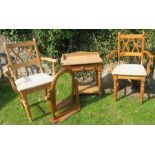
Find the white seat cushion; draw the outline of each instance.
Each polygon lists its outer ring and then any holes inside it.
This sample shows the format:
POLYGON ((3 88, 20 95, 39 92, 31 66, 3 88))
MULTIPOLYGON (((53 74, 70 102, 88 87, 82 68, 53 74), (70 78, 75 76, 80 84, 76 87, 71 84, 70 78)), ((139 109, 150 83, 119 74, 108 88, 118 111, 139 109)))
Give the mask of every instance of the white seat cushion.
POLYGON ((146 76, 147 74, 145 69, 143 65, 135 64, 121 64, 119 65, 115 68, 114 69, 112 72, 113 75, 122 75, 137 76, 146 76))
POLYGON ((37 87, 38 86, 40 86, 46 84, 51 83, 53 79, 53 77, 45 73, 40 73, 32 75, 25 77, 21 78, 16 80, 15 83, 17 87, 17 90, 20 91, 21 91, 37 87))

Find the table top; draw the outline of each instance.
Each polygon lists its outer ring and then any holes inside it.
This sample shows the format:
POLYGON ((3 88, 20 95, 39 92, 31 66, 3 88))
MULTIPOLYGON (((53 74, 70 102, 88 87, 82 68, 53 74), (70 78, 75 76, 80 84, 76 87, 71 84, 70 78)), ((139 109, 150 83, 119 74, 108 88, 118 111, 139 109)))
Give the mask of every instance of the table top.
POLYGON ((61 58, 61 64, 62 66, 73 65, 79 65, 88 64, 103 63, 102 59, 100 57, 98 52, 92 52, 78 51, 79 52, 75 52, 67 54, 63 54, 61 58))

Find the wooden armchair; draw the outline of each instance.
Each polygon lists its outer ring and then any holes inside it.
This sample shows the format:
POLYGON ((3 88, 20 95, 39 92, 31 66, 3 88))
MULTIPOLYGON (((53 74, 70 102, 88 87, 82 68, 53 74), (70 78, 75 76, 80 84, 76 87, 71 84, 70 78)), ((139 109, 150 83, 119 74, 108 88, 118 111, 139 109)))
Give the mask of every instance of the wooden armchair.
POLYGON ((7 75, 14 91, 18 94, 23 107, 25 110, 29 120, 31 121, 32 117, 32 116, 28 102, 27 97, 28 94, 35 91, 39 90, 44 89, 47 97, 47 91, 50 87, 55 75, 55 64, 57 61, 56 59, 46 58, 47 57, 40 58, 40 57, 36 41, 34 38, 33 41, 24 42, 13 44, 8 44, 4 43, 4 49, 7 55, 8 63, 8 68, 7 75), (51 76, 45 73, 43 68, 42 65, 41 60, 45 61, 49 61, 52 65, 52 74, 51 76))
POLYGON ((141 81, 140 92, 140 98, 141 104, 143 103, 144 89, 145 79, 148 74, 149 76, 151 61, 153 60, 154 56, 148 51, 144 50, 144 34, 126 34, 128 35, 118 33, 118 45, 117 50, 113 50, 110 54, 107 55, 107 57, 110 63, 110 70, 113 76, 114 84, 114 98, 116 101, 117 97, 117 83, 119 79, 126 79, 135 80, 139 80, 141 81), (114 55, 118 61, 118 65, 113 69, 113 59, 114 55), (128 64, 120 64, 121 59, 123 59, 127 60, 128 57, 128 64), (132 59, 130 58, 134 58, 135 56, 137 59, 136 63, 140 63, 138 64, 134 64, 132 59), (146 70, 143 65, 144 65, 145 57, 146 57, 147 63, 146 70))

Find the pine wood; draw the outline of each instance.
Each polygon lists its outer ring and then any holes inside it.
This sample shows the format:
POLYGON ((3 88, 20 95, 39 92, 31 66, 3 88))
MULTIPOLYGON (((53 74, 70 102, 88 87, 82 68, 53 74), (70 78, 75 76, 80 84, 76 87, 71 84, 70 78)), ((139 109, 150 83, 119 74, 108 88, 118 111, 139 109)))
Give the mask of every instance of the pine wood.
POLYGON ((78 87, 79 93, 80 94, 98 94, 99 90, 99 89, 98 85, 83 85, 78 87))
POLYGON ((102 95, 102 84, 101 80, 102 66, 103 61, 102 60, 100 57, 98 52, 94 52, 78 51, 79 52, 75 52, 67 54, 63 54, 61 58, 61 64, 62 68, 65 68, 70 69, 74 72, 77 72, 87 70, 94 70, 96 73, 96 84, 97 84, 94 89, 94 86, 89 85, 89 89, 85 89, 83 90, 84 87, 86 88, 88 86, 83 86, 79 86, 79 93, 82 94, 95 94, 102 95))
MULTIPOLYGON (((144 50, 144 34, 122 34, 118 33, 118 45, 117 50, 113 50, 111 53, 106 56, 110 63, 110 69, 111 73, 113 69, 113 64, 112 60, 113 56, 117 56, 118 58, 118 64, 120 64, 120 61, 121 57, 133 57, 137 56, 140 58, 140 62, 143 66, 144 60, 144 55, 146 55, 147 56, 149 60, 147 64, 147 66, 146 71, 148 76, 150 72, 150 66, 152 61, 154 57, 155 56, 148 51, 144 50), (131 41, 132 43, 132 49, 131 46, 131 41)), ((119 79, 137 80, 140 80, 141 82, 140 95, 140 99, 141 105, 143 102, 144 92, 145 76, 133 76, 113 75, 114 85, 114 100, 118 99, 117 98, 117 84, 119 79)))

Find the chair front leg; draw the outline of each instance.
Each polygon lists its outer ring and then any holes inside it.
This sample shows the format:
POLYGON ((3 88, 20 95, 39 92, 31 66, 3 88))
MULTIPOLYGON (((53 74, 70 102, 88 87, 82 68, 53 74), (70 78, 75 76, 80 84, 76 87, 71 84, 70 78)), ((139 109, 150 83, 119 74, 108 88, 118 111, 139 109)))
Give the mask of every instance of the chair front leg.
POLYGON ((32 120, 32 116, 28 102, 27 97, 27 95, 23 93, 20 93, 20 96, 22 104, 26 112, 28 118, 31 123, 32 120))
POLYGON ((118 78, 115 74, 113 77, 114 85, 114 99, 116 102, 117 96, 117 84, 118 78))
POLYGON ((141 80, 141 84, 140 93, 140 100, 141 104, 143 104, 144 92, 145 81, 145 77, 144 76, 141 80))

